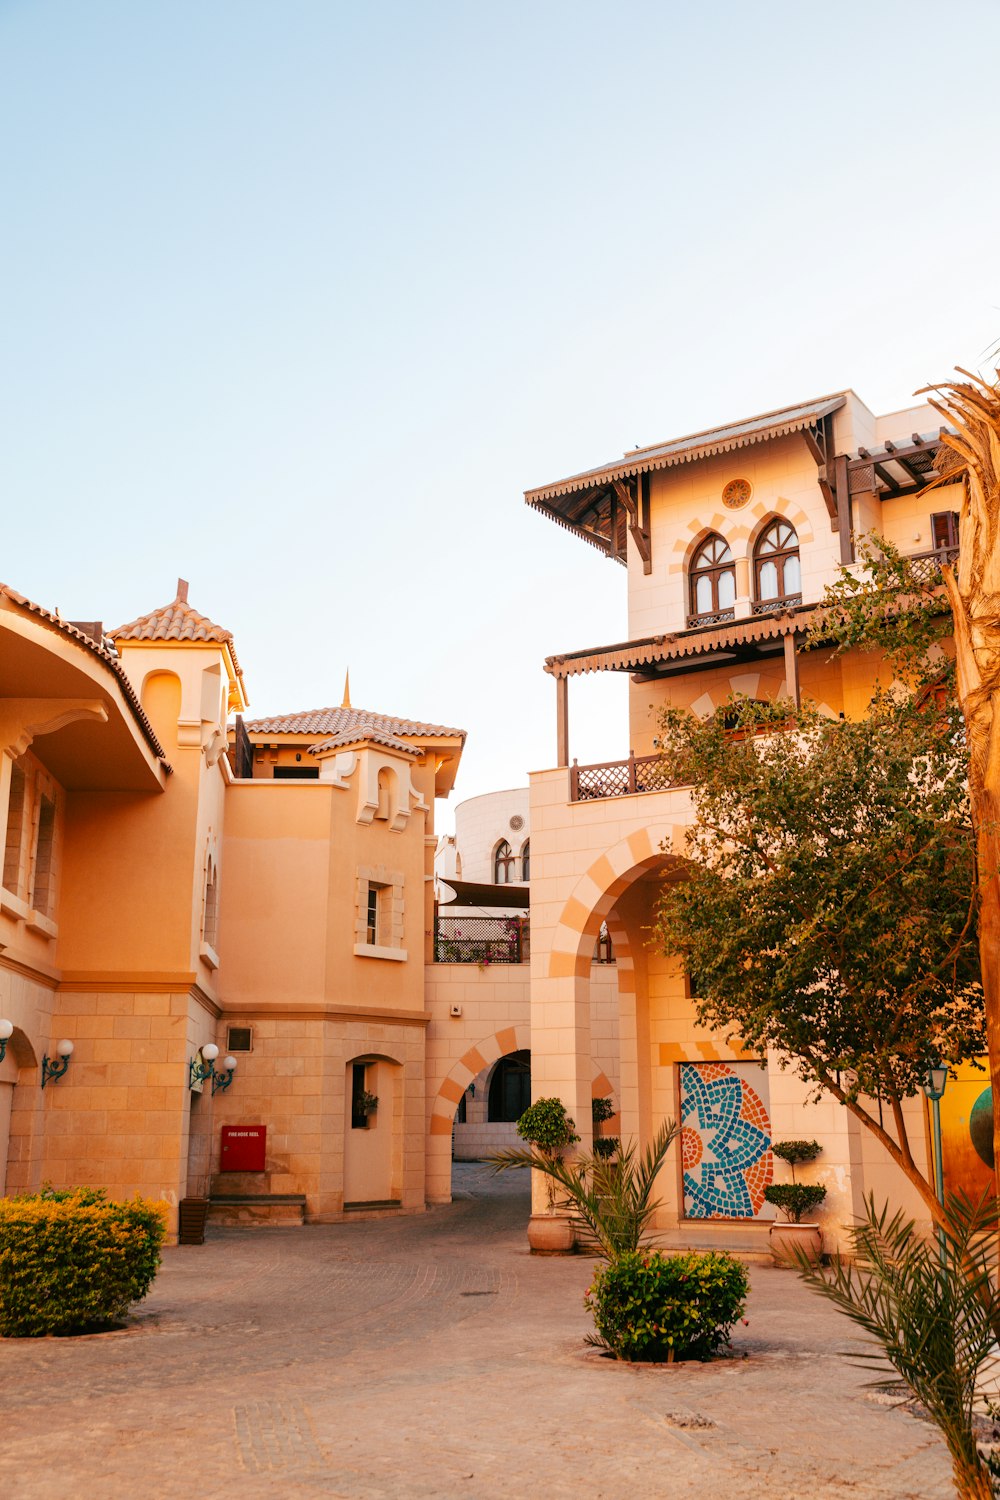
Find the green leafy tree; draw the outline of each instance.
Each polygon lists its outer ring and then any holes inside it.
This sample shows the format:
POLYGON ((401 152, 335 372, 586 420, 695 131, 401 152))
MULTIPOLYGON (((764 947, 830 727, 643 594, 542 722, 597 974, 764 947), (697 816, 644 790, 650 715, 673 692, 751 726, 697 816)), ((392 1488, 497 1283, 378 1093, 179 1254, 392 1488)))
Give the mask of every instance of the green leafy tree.
POLYGON ((951 1065, 982 1051, 984 1039, 975 918, 975 877, 969 806, 957 711, 928 700, 879 693, 863 721, 834 720, 816 711, 735 700, 704 721, 673 709, 663 714, 660 742, 670 780, 691 786, 697 816, 688 836, 688 862, 662 892, 654 933, 663 951, 679 956, 691 976, 699 1022, 738 1038, 759 1054, 770 1048, 817 1092, 832 1095, 872 1132, 918 1191, 935 1222, 942 1216, 933 1188, 914 1159, 902 1104, 918 1092, 929 1058, 951 1065))
MULTIPOLYGON (((848 573, 829 595, 826 627, 841 649, 876 646, 886 650, 916 691, 941 668, 940 640, 949 636, 949 659, 955 663, 950 685, 961 711, 968 754, 968 785, 975 850, 980 952, 991 1082, 995 1099, 1000 1099, 1000 380, 990 383, 959 369, 960 378, 922 392, 954 432, 943 431, 937 461, 941 482, 962 484, 959 563, 932 570, 902 558, 884 543, 868 550, 868 566, 857 579, 848 573)), ((1000 1163, 1000 1111, 994 1110, 994 1156, 1000 1163)))

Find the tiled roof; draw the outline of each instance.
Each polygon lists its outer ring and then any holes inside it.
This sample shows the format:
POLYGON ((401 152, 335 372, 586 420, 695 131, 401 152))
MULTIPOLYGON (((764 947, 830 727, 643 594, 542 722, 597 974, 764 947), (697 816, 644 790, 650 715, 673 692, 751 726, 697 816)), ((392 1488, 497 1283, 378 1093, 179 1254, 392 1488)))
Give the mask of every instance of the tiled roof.
POLYGON ((346 730, 309 748, 309 753, 315 756, 319 756, 343 746, 355 744, 362 740, 367 740, 402 753, 419 757, 421 753, 419 748, 406 741, 377 729, 346 730))
POLYGON ((113 640, 152 641, 186 641, 224 644, 228 646, 237 676, 242 677, 242 672, 234 649, 232 633, 198 612, 186 601, 186 588, 170 603, 109 632, 113 640))
POLYGON ((150 722, 142 708, 134 689, 119 660, 109 649, 90 635, 19 593, 7 585, 0 583, 0 596, 8 598, 14 603, 26 609, 82 646, 100 659, 116 678, 131 711, 150 747, 168 772, 172 771, 150 722))
POLYGON ((340 705, 244 721, 244 726, 249 734, 319 734, 338 738, 346 734, 354 739, 379 733, 393 737, 457 737, 464 741, 466 732, 460 729, 398 718, 363 709, 340 705))
POLYGON ((656 445, 628 452, 621 459, 554 483, 525 491, 527 504, 532 505, 580 490, 648 471, 693 461, 802 430, 845 404, 845 394, 838 393, 656 445))

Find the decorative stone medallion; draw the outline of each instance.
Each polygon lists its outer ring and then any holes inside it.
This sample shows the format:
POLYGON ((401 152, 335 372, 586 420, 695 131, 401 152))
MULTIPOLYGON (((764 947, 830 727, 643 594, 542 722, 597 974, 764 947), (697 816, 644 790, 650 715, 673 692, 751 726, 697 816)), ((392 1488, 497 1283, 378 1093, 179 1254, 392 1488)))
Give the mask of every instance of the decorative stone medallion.
POLYGON ((749 481, 743 478, 731 480, 724 488, 722 494, 723 504, 728 508, 734 510, 742 508, 750 500, 752 493, 752 487, 749 481))

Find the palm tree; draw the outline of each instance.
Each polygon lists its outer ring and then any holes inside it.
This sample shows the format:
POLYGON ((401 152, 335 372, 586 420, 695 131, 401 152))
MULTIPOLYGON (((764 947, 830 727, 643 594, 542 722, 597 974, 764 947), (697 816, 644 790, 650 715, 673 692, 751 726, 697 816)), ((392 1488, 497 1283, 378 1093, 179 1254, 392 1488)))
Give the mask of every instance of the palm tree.
POLYGON ((637 1249, 661 1200, 652 1198, 655 1179, 678 1132, 675 1122, 666 1119, 641 1156, 635 1141, 619 1151, 617 1160, 583 1153, 570 1162, 533 1148, 511 1148, 489 1158, 495 1172, 527 1166, 542 1173, 565 1193, 563 1207, 571 1207, 573 1216, 595 1240, 600 1257, 610 1261, 637 1249))
POLYGON ((864 1220, 852 1230, 854 1261, 836 1258, 831 1267, 812 1266, 800 1255, 798 1268, 804 1281, 834 1304, 877 1342, 881 1351, 857 1354, 857 1362, 881 1372, 876 1388, 917 1397, 942 1433, 951 1454, 956 1492, 964 1500, 992 1500, 994 1492, 989 1469, 977 1450, 973 1411, 978 1373, 995 1342, 994 1326, 1000 1314, 1000 1294, 990 1275, 990 1235, 998 1223, 995 1198, 975 1204, 962 1195, 951 1195, 946 1208, 942 1247, 916 1234, 914 1224, 897 1211, 890 1219, 887 1206, 877 1211, 872 1197, 866 1201, 864 1220), (897 1374, 886 1377, 886 1361, 897 1374))
MULTIPOLYGON (((941 445, 948 450, 940 483, 963 480, 958 567, 944 566, 942 573, 954 623, 957 697, 965 720, 969 757, 969 791, 976 840, 979 898, 979 939, 991 1081, 994 1101, 1000 1101, 1000 379, 993 385, 959 368, 965 380, 947 382, 917 394, 933 394, 929 403, 957 432, 942 432, 941 445)), ((994 1107, 994 1157, 1000 1164, 1000 1109, 994 1107)))

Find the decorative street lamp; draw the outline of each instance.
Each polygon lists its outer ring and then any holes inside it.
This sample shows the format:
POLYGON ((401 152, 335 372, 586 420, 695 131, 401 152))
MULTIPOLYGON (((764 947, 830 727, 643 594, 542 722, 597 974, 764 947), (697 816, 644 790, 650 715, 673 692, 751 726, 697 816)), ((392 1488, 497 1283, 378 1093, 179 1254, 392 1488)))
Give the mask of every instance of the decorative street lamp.
POLYGON ((213 1043, 204 1045, 200 1050, 201 1064, 196 1056, 190 1063, 189 1088, 211 1079, 213 1096, 218 1090, 225 1091, 231 1084, 238 1060, 229 1054, 223 1061, 224 1072, 215 1068, 215 1062, 219 1054, 219 1047, 213 1043))
MULTIPOLYGON (((944 1208, 944 1186, 940 1102, 945 1090, 948 1078, 948 1067, 928 1064, 922 1086, 924 1092, 932 1107, 932 1126, 934 1157, 934 1170, 936 1195, 940 1204, 944 1208)), ((946 1262, 947 1250, 944 1230, 939 1226, 937 1230, 941 1262, 946 1262)))

